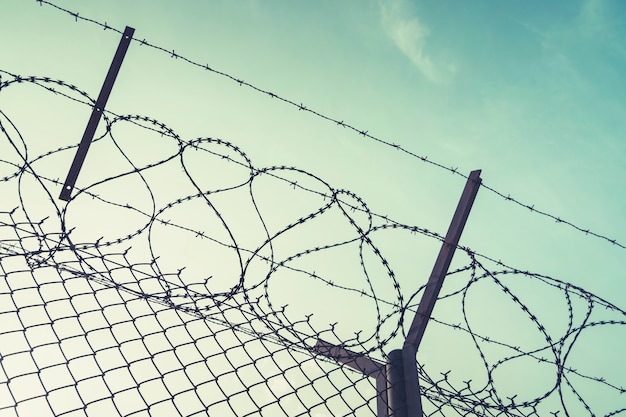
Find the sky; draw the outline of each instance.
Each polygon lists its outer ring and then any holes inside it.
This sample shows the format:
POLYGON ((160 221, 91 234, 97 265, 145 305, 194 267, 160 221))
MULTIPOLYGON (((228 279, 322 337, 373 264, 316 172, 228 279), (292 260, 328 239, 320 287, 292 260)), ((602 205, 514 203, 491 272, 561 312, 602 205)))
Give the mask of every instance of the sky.
MULTIPOLYGON (((484 185, 529 206, 617 242, 621 247, 530 210, 481 187, 459 244, 510 266, 579 286, 623 310, 626 227, 626 198, 622 187, 626 174, 626 29, 626 4, 617 0, 499 1, 455 1, 361 0, 298 2, 256 0, 188 2, 156 0, 89 2, 53 0, 56 5, 121 30, 127 25, 136 29, 134 37, 171 52, 163 52, 132 42, 106 108, 117 114, 144 114, 165 123, 186 140, 202 137, 220 138, 238 146, 257 167, 292 166, 360 197, 373 212, 406 224, 445 234, 466 179, 411 155, 421 156, 465 175, 479 168, 484 185), (224 77, 185 62, 180 55, 368 133, 384 144, 224 77)), ((120 36, 36 1, 4 0, 0 17, 0 69, 15 74, 45 76, 70 82, 95 97, 98 93, 120 36)), ((79 142, 91 109, 21 86, 0 94, 0 107, 22 131, 32 156, 79 142)), ((289 303, 296 318, 312 312, 323 324, 335 322, 348 333, 362 329, 370 334, 377 321, 372 305, 308 283, 296 284, 276 274, 276 304, 289 303)), ((389 233, 380 238, 381 250, 393 265, 408 296, 427 280, 441 243, 431 238, 409 239, 389 233)), ((107 233, 125 235, 134 227, 132 216, 87 203, 68 218, 86 243, 107 233)), ((309 207, 307 194, 290 195, 295 187, 260 182, 259 204, 269 227, 277 229, 309 207)), ((477 286, 473 310, 482 333, 505 337, 514 313, 497 294, 477 286)), ((189 274, 202 274, 207 253, 172 232, 155 238, 155 248, 168 268, 188 267, 189 274)), ((603 358, 595 373, 613 377, 614 385, 625 385, 614 366, 626 339, 623 326, 614 326, 595 342, 581 341, 588 357, 603 358)), ((283 251, 342 239, 345 225, 329 214, 329 219, 275 243, 283 251)), ((91 149, 77 185, 95 184, 102 175, 116 175, 115 150, 104 143, 91 149)), ((341 251, 324 259, 311 258, 309 267, 333 277, 338 284, 361 286, 349 274, 359 270, 358 258, 345 259, 341 251)), ((567 312, 545 287, 515 283, 548 321, 567 312)), ((450 346, 443 348, 426 331, 424 359, 435 367, 463 367, 463 353, 450 346)), ((253 211, 235 197, 224 206, 242 242, 254 242, 253 211)), ((126 126, 127 151, 137 160, 158 161, 172 149, 154 145, 126 126)), ((141 184, 129 180, 101 190, 141 208, 149 206, 141 184)), ((230 178, 229 165, 194 163, 193 176, 206 184, 230 178)), ((210 230, 214 223, 193 205, 172 215, 189 222, 189 227, 210 230)), ((70 151, 40 169, 62 181, 72 159, 70 151)), ((169 174, 156 178, 165 201, 186 189, 169 174)), ((50 209, 34 190, 28 201, 42 217, 50 209)), ((626 406, 623 395, 610 397, 608 410, 597 410, 600 415, 626 406)), ((373 285, 393 300, 394 288, 372 277, 373 285)), ((294 180, 318 188, 319 181, 298 174, 294 180)), ((226 292, 234 283, 215 279, 215 285, 226 292)), ((229 276, 229 266, 217 265, 215 270, 229 276)), ((402 340, 396 339, 386 349, 399 348, 402 340)), ((581 366, 595 367, 580 354, 581 366)), ((542 378, 541 370, 526 378, 542 378)), ((524 375, 514 368, 509 375, 524 375)))

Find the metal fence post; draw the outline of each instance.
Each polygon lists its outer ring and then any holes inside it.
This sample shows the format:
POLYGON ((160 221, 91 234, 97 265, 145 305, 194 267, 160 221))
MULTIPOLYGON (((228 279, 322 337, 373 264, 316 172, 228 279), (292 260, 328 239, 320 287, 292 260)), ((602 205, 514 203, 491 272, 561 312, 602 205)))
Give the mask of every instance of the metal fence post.
POLYGON ((119 44, 107 74, 99 95, 93 107, 91 115, 69 171, 60 194, 59 199, 66 201, 70 201, 71 194, 86 156, 101 117, 104 112, 106 104, 119 71, 123 60, 133 36, 135 28, 126 27, 119 44))
POLYGON ((388 388, 387 393, 389 413, 388 411, 389 417, 407 417, 407 411, 405 383, 402 349, 397 349, 390 352, 387 358, 386 371, 388 388))
POLYGON ((479 188, 481 183, 480 170, 475 170, 470 173, 445 238, 443 242, 437 259, 425 288, 416 313, 404 343, 402 351, 406 394, 407 417, 422 417, 423 413, 420 394, 416 356, 418 348, 429 320, 439 293, 451 262, 479 188))

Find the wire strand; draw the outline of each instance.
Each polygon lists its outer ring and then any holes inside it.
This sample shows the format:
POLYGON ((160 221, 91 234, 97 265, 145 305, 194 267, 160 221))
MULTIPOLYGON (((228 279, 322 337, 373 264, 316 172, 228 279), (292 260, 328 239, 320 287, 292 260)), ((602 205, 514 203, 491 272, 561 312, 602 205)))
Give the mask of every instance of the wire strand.
MULTIPOLYGON (((391 141, 372 134, 368 130, 359 128, 341 119, 332 117, 317 111, 297 100, 293 100, 283 97, 228 73, 219 70, 180 54, 174 49, 168 49, 145 40, 132 39, 136 43, 156 50, 180 61, 228 79, 236 83, 240 86, 244 86, 254 91, 270 97, 297 109, 303 111, 341 127, 348 129, 367 139, 372 140, 425 163, 466 179, 469 177, 459 171, 456 167, 446 165, 431 159, 425 155, 421 155, 391 141)), ((508 193, 498 190, 482 182, 482 187, 507 201, 529 210, 530 212, 550 219, 559 224, 565 225, 588 236, 600 239, 622 249, 626 249, 626 245, 608 236, 578 225, 572 221, 566 220, 563 216, 559 216, 538 208, 533 204, 526 203, 512 196, 508 193)), ((97 25, 104 30, 111 30, 119 34, 123 32, 105 22, 103 23, 80 15, 46 0, 34 0, 41 5, 46 5, 74 17, 76 22, 82 21, 97 25)))

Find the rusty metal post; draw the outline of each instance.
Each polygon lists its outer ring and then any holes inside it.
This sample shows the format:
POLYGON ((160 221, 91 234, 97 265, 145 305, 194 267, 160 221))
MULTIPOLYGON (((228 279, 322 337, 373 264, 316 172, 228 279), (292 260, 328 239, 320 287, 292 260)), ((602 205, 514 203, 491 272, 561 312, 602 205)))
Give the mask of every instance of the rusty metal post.
POLYGON ((131 40, 134 33, 134 29, 130 27, 126 27, 119 44, 96 102, 93 107, 91 115, 69 171, 60 194, 59 198, 65 201, 69 201, 73 189, 91 143, 97 127, 107 102, 114 83, 131 40))

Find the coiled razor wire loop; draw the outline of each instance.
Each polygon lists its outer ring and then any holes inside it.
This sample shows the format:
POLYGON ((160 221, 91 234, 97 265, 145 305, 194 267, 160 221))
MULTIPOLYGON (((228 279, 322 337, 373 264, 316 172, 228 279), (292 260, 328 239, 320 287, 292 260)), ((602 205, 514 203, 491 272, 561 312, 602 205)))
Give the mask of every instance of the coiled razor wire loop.
MULTIPOLYGON (((0 108, 0 356, 0 412, 22 415, 72 415, 375 416, 377 394, 373 380, 316 354, 313 346, 319 338, 382 361, 403 339, 407 320, 413 316, 424 285, 414 285, 414 271, 405 269, 388 244, 440 243, 441 236, 417 226, 404 224, 370 211, 366 203, 351 191, 338 189, 312 173, 292 167, 258 167, 237 145, 218 138, 183 139, 165 124, 146 116, 107 114, 93 147, 108 159, 97 175, 85 171, 74 197, 65 205, 55 199, 61 183, 53 177, 59 161, 66 161, 78 145, 36 143, 37 155, 32 152, 35 141, 0 108), (137 149, 136 141, 149 140, 150 153, 137 149), (370 311, 354 319, 348 310, 370 311)), ((425 416, 470 416, 617 415, 626 413, 623 360, 615 341, 623 341, 626 311, 566 281, 505 266, 466 248, 458 248, 463 259, 447 277, 429 333, 419 353, 419 373, 425 416)), ((40 94, 52 93, 65 102, 94 103, 87 93, 67 83, 44 77, 14 75, 0 83, 0 101, 6 93, 19 94, 26 85, 43 87, 40 94)))

